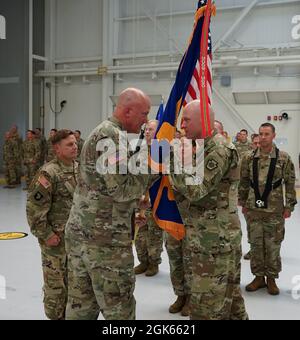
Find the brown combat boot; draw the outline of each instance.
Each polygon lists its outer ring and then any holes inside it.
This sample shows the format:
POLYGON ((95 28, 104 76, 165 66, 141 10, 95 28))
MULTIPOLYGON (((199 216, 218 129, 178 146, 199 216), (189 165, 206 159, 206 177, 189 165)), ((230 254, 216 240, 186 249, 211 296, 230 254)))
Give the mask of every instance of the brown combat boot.
POLYGON ((275 279, 271 278, 267 278, 267 285, 268 293, 271 295, 275 296, 280 294, 280 291, 277 285, 276 284, 275 279))
POLYGON ((251 283, 246 286, 246 291, 250 292, 254 292, 262 288, 265 288, 266 286, 265 278, 263 277, 259 277, 257 276, 251 283))
POLYGON ((186 298, 186 296, 178 296, 176 300, 169 308, 169 313, 175 314, 173 313, 179 313, 181 311, 185 304, 186 298))
POLYGON ((148 264, 146 263, 140 263, 139 265, 134 268, 135 275, 137 275, 145 273, 148 267, 148 264))
POLYGON ((244 259, 246 260, 250 260, 251 255, 250 250, 248 253, 244 255, 244 259))
POLYGON ((181 315, 184 316, 189 316, 190 314, 190 303, 191 295, 188 295, 187 294, 185 303, 181 311, 181 315))
POLYGON ((145 276, 150 277, 155 276, 158 272, 159 271, 158 264, 152 264, 150 263, 146 271, 145 276))

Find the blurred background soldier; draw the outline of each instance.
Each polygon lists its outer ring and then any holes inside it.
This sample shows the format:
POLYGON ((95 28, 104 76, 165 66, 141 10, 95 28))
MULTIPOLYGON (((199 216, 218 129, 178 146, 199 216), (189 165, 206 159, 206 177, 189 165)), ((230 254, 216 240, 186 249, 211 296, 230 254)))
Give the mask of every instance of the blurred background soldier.
MULTIPOLYGON (((252 149, 253 150, 248 152, 250 153, 254 150, 255 150, 260 147, 260 141, 259 134, 252 134, 251 138, 252 142, 251 147, 252 149)), ((247 220, 247 214, 243 216, 246 218, 247 230, 248 243, 250 244, 249 228, 247 220)), ((245 260, 250 260, 251 252, 250 254, 250 250, 244 257, 245 260)))
POLYGON ((232 150, 232 158, 230 170, 227 173, 222 179, 220 184, 218 198, 218 218, 221 224, 224 224, 224 229, 228 229, 232 250, 232 254, 229 267, 229 288, 232 292, 232 302, 229 315, 229 320, 248 320, 248 315, 245 308, 245 304, 240 287, 241 281, 242 236, 242 232, 240 220, 238 214, 238 189, 240 178, 240 163, 238 154, 233 143, 228 142, 224 132, 223 124, 219 121, 215 120, 215 129, 220 133, 212 138, 214 141, 223 145, 232 150))
POLYGON ((14 145, 14 151, 15 149, 14 156, 16 166, 17 178, 17 185, 21 184, 22 170, 22 145, 23 141, 18 132, 18 128, 17 125, 13 124, 11 128, 9 132, 10 132, 10 136, 11 140, 14 145))
POLYGON ((239 134, 239 140, 235 143, 234 143, 239 155, 239 156, 242 161, 243 156, 248 152, 252 150, 251 145, 251 144, 248 140, 248 131, 244 129, 242 129, 239 134))
POLYGON ((52 320, 61 320, 65 318, 65 314, 67 299, 67 258, 65 250, 64 237, 64 230, 72 204, 73 196, 77 181, 78 164, 74 161, 77 155, 77 147, 76 140, 72 132, 68 130, 60 130, 52 140, 57 156, 57 158, 43 166, 35 177, 30 187, 27 204, 27 218, 33 235, 37 237, 41 248, 42 260, 42 265, 44 280, 44 307, 46 316, 52 320))
POLYGON ((77 130, 76 130, 74 134, 75 135, 78 147, 78 152, 77 159, 78 163, 80 161, 80 157, 83 146, 85 141, 81 138, 81 131, 77 130))
POLYGON ((41 128, 35 128, 35 138, 38 140, 40 148, 40 156, 41 154, 40 160, 40 164, 38 165, 42 166, 44 163, 46 155, 47 149, 47 141, 43 134, 42 133, 41 128))
POLYGON ((24 142, 22 146, 23 152, 23 162, 25 167, 26 177, 26 186, 24 190, 28 189, 36 173, 40 166, 40 145, 38 140, 36 140, 35 136, 35 132, 31 130, 27 130, 27 138, 24 142))
POLYGON ((9 132, 5 132, 5 141, 3 147, 3 158, 5 169, 5 174, 6 186, 3 187, 6 188, 12 189, 16 187, 18 182, 17 177, 18 176, 17 172, 17 168, 18 164, 16 163, 16 159, 18 159, 18 149, 16 145, 12 140, 9 132))
POLYGON ((239 191, 239 200, 243 208, 243 212, 247 217, 251 249, 251 255, 250 260, 251 266, 251 270, 255 278, 250 284, 246 286, 246 290, 250 292, 256 291, 267 286, 270 295, 278 295, 280 292, 275 281, 278 277, 282 269, 280 253, 282 241, 284 240, 285 230, 285 219, 290 218, 292 212, 297 202, 295 188, 295 169, 290 157, 287 153, 279 150, 273 143, 276 136, 275 128, 271 123, 266 123, 261 126, 259 131, 260 139, 260 147, 251 153, 245 156, 242 162, 241 173, 241 179, 239 191), (266 284, 265 277, 268 279, 266 284))
POLYGON ((50 134, 49 132, 49 137, 47 141, 46 161, 47 162, 49 162, 55 158, 55 154, 54 149, 52 144, 52 140, 56 134, 57 132, 57 130, 55 129, 51 129, 50 134))
MULTIPOLYGON (((152 212, 150 208, 146 212, 147 224, 139 229, 136 237, 135 244, 136 249, 138 258, 140 263, 135 269, 135 275, 141 274, 145 272, 145 276, 153 276, 157 274, 159 270, 159 265, 161 262, 161 254, 163 250, 163 230, 159 227, 157 225, 152 216, 152 212)), ((145 131, 145 138, 148 146, 150 149, 152 140, 154 139, 158 124, 158 121, 152 120, 147 123, 145 131)), ((148 198, 149 200, 149 195, 146 195, 148 198)))

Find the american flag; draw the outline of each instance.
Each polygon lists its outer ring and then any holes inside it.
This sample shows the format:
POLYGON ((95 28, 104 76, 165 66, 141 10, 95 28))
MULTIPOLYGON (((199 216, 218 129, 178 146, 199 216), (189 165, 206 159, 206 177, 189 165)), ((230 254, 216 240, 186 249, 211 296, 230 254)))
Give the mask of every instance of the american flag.
MULTIPOLYGON (((177 119, 184 103, 196 99, 200 99, 200 111, 202 118, 202 132, 204 137, 211 134, 209 114, 209 106, 211 102, 212 85, 211 68, 211 37, 209 29, 211 14, 216 9, 212 4, 212 0, 199 0, 197 10, 195 17, 194 28, 190 38, 189 45, 181 61, 177 74, 176 79, 167 103, 164 113, 160 117, 159 125, 155 138, 160 141, 167 140, 171 142, 175 134, 177 119)), ((150 189, 150 195, 154 220, 158 225, 169 233, 178 240, 182 239, 185 234, 185 230, 168 177, 163 175, 150 189)))
MULTIPOLYGON (((203 24, 200 45, 200 51, 192 77, 185 97, 184 106, 185 106, 190 102, 197 99, 201 100, 201 114, 202 116, 204 137, 211 134, 211 129, 209 117, 209 111, 212 104, 212 40, 210 28, 210 17, 205 17, 203 24)), ((195 22, 200 13, 208 7, 210 8, 209 11, 211 11, 212 5, 212 0, 201 0, 198 4, 198 10, 196 15, 195 22)))

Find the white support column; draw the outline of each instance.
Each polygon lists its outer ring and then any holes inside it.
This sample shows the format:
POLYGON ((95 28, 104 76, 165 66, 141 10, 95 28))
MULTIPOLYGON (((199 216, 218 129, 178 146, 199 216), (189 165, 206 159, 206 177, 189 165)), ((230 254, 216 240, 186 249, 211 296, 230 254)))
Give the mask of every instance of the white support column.
MULTIPOLYGON (((55 66, 54 61, 56 58, 56 51, 55 47, 56 35, 56 0, 46 0, 45 3, 45 57, 48 59, 45 63, 45 69, 53 71, 55 70, 55 66)), ((55 114, 51 112, 49 104, 49 89, 45 87, 45 134, 47 134, 51 129, 55 127, 55 114)), ((50 82, 54 85, 55 81, 54 77, 49 79, 45 79, 46 82, 50 82)), ((56 92, 55 86, 52 87, 52 101, 55 97, 55 90, 56 92)), ((56 107, 56 103, 52 103, 53 106, 56 107)))
POLYGON ((28 76, 28 125, 29 129, 32 129, 33 125, 33 0, 29 0, 29 32, 28 30, 29 37, 28 41, 29 41, 29 57, 28 76))
POLYGON ((219 49, 222 44, 234 31, 240 24, 242 21, 257 4, 258 2, 258 0, 254 0, 243 10, 236 20, 224 34, 217 42, 213 47, 213 50, 214 52, 219 49))
MULTIPOLYGON (((103 14, 102 18, 103 22, 102 24, 103 36, 103 52, 103 67, 113 66, 113 52, 114 43, 112 37, 114 37, 114 16, 115 0, 103 0, 103 14)), ((113 110, 113 105, 110 98, 114 93, 114 79, 112 74, 105 74, 102 78, 102 110, 100 119, 103 120, 110 116, 113 110)))

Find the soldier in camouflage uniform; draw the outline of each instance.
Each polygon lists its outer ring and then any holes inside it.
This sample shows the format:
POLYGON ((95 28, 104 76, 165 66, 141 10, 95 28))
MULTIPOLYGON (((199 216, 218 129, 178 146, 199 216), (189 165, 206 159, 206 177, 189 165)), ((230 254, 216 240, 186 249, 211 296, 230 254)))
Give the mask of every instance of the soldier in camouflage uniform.
POLYGON ((18 156, 18 150, 16 147, 16 145, 12 140, 8 131, 6 134, 5 132, 5 141, 3 147, 3 159, 5 168, 5 172, 6 186, 3 188, 15 188, 17 184, 17 168, 16 159, 18 156))
MULTIPOLYGON (((188 242, 188 238, 186 236, 181 240, 177 240, 172 236, 166 232, 166 240, 165 244, 168 255, 170 270, 170 276, 174 292, 177 297, 176 301, 169 307, 169 313, 176 313, 181 312, 181 316, 189 316, 190 307, 192 276, 191 253, 188 242)), ((187 213, 188 209, 187 202, 179 192, 174 191, 176 201, 182 218, 185 221, 188 217, 187 213)), ((189 229, 189 226, 185 227, 189 229)))
POLYGON ((80 161, 80 157, 83 146, 85 141, 81 138, 81 131, 77 130, 75 132, 75 136, 77 141, 78 149, 77 161, 79 162, 80 161))
POLYGON ((132 133, 138 133, 142 125, 146 123, 150 107, 150 100, 142 91, 135 89, 127 89, 121 93, 113 117, 99 125, 90 135, 86 141, 82 151, 78 185, 75 192, 73 204, 66 230, 66 246, 68 255, 69 271, 69 291, 67 309, 67 319, 97 319, 100 311, 101 311, 105 319, 114 319, 131 320, 135 319, 135 299, 133 293, 135 285, 134 264, 132 245, 132 229, 137 201, 146 193, 151 176, 146 175, 116 174, 100 174, 105 164, 113 164, 120 170, 127 165, 126 153, 122 156, 124 146, 119 143, 119 137, 123 130, 132 133), (117 146, 117 151, 103 161, 105 145, 111 142, 117 146))
POLYGON ((245 154, 252 150, 251 143, 249 143, 248 138, 248 131, 244 129, 240 131, 239 135, 240 135, 239 139, 240 140, 235 143, 234 144, 238 152, 240 159, 241 159, 241 161, 245 154))
POLYGON ((46 155, 47 149, 47 141, 43 134, 42 133, 41 128, 36 128, 35 131, 36 135, 35 136, 38 142, 39 142, 40 152, 40 161, 39 166, 42 166, 44 163, 46 155))
POLYGON ((40 160, 40 148, 39 143, 36 139, 35 136, 35 132, 31 130, 28 130, 27 134, 27 138, 25 142, 24 142, 22 146, 23 154, 23 162, 25 167, 26 175, 26 183, 27 187, 23 189, 25 190, 28 189, 36 173, 39 168, 40 160))
POLYGON ((265 123, 260 128, 260 148, 248 155, 243 159, 241 171, 241 179, 239 191, 239 197, 240 203, 243 207, 243 211, 247 216, 247 220, 249 224, 251 251, 251 270, 255 278, 245 289, 251 292, 266 287, 265 276, 267 279, 267 286, 269 294, 277 296, 280 292, 274 279, 278 278, 282 268, 280 254, 281 244, 284 239, 285 229, 285 219, 289 218, 297 202, 295 188, 295 169, 290 157, 287 153, 278 150, 273 143, 275 136, 275 127, 269 123, 265 123), (285 187, 285 195, 283 188, 283 183, 285 187))
MULTIPOLYGON (((136 237, 135 244, 136 249, 138 258, 140 263, 135 269, 135 275, 141 274, 145 272, 145 275, 150 277, 156 275, 159 271, 158 267, 161 262, 161 254, 163 250, 163 231, 156 223, 153 218, 151 208, 146 211, 147 224, 139 229, 136 237)), ((145 131, 145 138, 148 146, 150 149, 152 140, 154 139, 158 124, 158 121, 152 120, 147 123, 145 131)))
POLYGON ((55 158, 55 154, 52 143, 52 140, 55 136, 57 132, 57 130, 55 129, 51 129, 49 136, 49 139, 47 140, 46 153, 46 162, 49 162, 55 158))
POLYGON ((233 151, 233 157, 230 171, 221 179, 218 201, 218 220, 228 228, 232 249, 232 255, 230 259, 229 272, 229 288, 232 292, 232 303, 230 311, 230 320, 248 320, 248 315, 245 308, 245 305, 240 286, 241 280, 242 236, 242 230, 237 208, 238 200, 238 189, 240 178, 240 161, 234 145, 232 143, 228 143, 224 135, 224 128, 222 123, 218 121, 215 121, 215 127, 220 134, 214 136, 214 142, 225 145, 233 151))
POLYGON ((16 168, 17 174, 17 185, 21 184, 22 170, 22 147, 23 141, 18 132, 18 127, 15 125, 14 124, 10 130, 10 134, 11 140, 14 146, 13 146, 15 151, 14 154, 14 160, 16 168))
POLYGON ((60 130, 53 139, 54 146, 57 152, 57 158, 46 164, 41 168, 31 184, 28 196, 27 207, 27 218, 33 235, 37 237, 41 248, 42 260, 42 265, 44 280, 44 307, 46 316, 52 320, 64 320, 67 300, 67 259, 64 240, 64 230, 72 204, 73 196, 77 180, 78 164, 74 161, 77 155, 77 149, 76 140, 72 132, 68 130, 60 130))
MULTIPOLYGON (((253 134, 251 137, 252 143, 251 145, 252 149, 253 150, 248 152, 251 153, 252 151, 257 149, 260 145, 259 143, 260 143, 259 135, 257 134, 253 134)), ((248 243, 250 244, 249 228, 248 226, 247 215, 248 214, 244 215, 246 221, 247 229, 247 233, 248 243)), ((250 250, 249 252, 245 254, 244 259, 246 260, 250 260, 251 255, 250 250)))
MULTIPOLYGON (((192 294, 190 306, 190 319, 211 320, 230 319, 233 289, 230 283, 230 262, 232 258, 232 249, 230 236, 227 223, 220 223, 218 213, 218 201, 220 193, 222 179, 226 179, 234 166, 234 150, 227 146, 216 142, 214 138, 217 132, 213 132, 213 137, 207 137, 204 142, 205 157, 204 162, 204 179, 202 185, 186 185, 186 180, 192 176, 186 173, 182 175, 171 175, 171 181, 173 185, 188 201, 188 217, 184 220, 188 241, 192 256, 192 272, 193 276, 192 287, 192 294)), ((200 101, 196 100, 187 105, 184 111, 182 125, 188 139, 202 139, 202 127, 200 111, 200 101)), ((211 122, 214 122, 214 115, 211 110, 211 122)))

